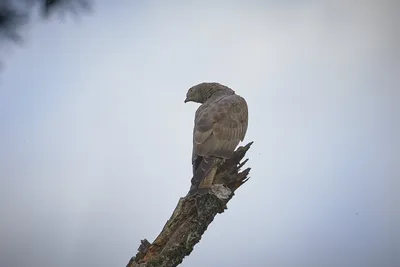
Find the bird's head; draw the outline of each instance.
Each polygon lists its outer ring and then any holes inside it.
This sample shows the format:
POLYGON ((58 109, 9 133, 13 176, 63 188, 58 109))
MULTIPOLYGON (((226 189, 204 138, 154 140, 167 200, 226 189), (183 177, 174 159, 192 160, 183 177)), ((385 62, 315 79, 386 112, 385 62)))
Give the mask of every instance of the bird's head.
POLYGON ((204 84, 202 83, 189 88, 189 89, 186 95, 186 99, 185 99, 184 103, 191 102, 202 103, 204 102, 203 97, 202 91, 204 90, 204 84))
POLYGON ((225 94, 234 94, 235 92, 231 89, 221 84, 214 82, 204 82, 199 84, 198 84, 190 88, 189 89, 186 95, 185 103, 190 102, 203 103, 213 95, 216 93, 221 92, 225 94))

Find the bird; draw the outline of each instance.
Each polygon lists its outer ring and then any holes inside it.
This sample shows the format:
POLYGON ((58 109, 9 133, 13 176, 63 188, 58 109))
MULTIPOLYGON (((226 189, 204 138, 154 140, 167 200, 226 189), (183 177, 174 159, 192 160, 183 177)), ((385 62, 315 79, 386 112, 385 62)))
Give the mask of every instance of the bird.
POLYGON ((197 194, 201 195, 207 193, 211 187, 218 165, 232 156, 235 149, 244 138, 246 134, 248 126, 248 108, 246 100, 230 88, 217 82, 203 82, 193 86, 188 89, 184 103, 193 102, 201 104, 195 112, 193 135, 192 162, 193 175, 191 181, 191 186, 187 195, 190 196, 197 194))

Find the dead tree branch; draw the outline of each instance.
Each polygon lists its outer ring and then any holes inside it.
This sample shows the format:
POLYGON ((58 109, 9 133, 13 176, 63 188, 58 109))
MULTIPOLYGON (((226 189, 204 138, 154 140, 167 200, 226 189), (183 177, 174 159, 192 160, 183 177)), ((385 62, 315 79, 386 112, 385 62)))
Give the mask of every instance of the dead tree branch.
POLYGON ((240 171, 240 169, 248 160, 241 161, 249 149, 253 142, 237 149, 231 159, 227 160, 218 168, 210 194, 181 197, 173 213, 156 239, 150 244, 146 239, 142 240, 136 256, 131 258, 126 267, 173 267, 178 265, 182 262, 184 257, 189 255, 192 251, 194 247, 200 240, 209 225, 217 214, 223 212, 227 207, 226 205, 233 196, 235 191, 250 178, 248 176, 250 168, 240 171))

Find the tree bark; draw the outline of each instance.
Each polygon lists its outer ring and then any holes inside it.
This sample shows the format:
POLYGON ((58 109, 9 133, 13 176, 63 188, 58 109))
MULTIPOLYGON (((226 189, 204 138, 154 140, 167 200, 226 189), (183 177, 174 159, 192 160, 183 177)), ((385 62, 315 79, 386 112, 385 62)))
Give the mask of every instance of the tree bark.
POLYGON ((142 240, 136 256, 131 258, 126 267, 173 267, 178 265, 182 262, 184 257, 189 255, 217 214, 223 212, 227 207, 226 205, 233 196, 236 190, 250 178, 248 176, 250 168, 240 171, 240 169, 246 163, 248 159, 241 161, 253 142, 251 142, 244 147, 240 147, 236 150, 231 158, 223 163, 218 168, 214 181, 209 194, 181 197, 173 213, 156 239, 150 244, 146 239, 142 240))

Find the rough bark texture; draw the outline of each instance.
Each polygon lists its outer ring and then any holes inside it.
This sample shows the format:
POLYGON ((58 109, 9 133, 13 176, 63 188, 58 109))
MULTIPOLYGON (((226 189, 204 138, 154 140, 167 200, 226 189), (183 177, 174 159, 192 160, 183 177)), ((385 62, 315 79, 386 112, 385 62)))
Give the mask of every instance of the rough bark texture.
POLYGON ((250 168, 240 171, 240 169, 248 160, 241 161, 253 142, 252 142, 243 147, 239 147, 235 152, 232 158, 226 161, 218 167, 217 173, 210 193, 203 195, 187 196, 180 199, 173 213, 156 239, 150 244, 146 239, 142 240, 136 256, 131 258, 126 267, 171 267, 179 265, 183 260, 183 258, 191 253, 194 247, 200 240, 209 225, 217 214, 222 212, 227 208, 226 205, 233 196, 236 189, 248 180, 248 176, 250 168))

